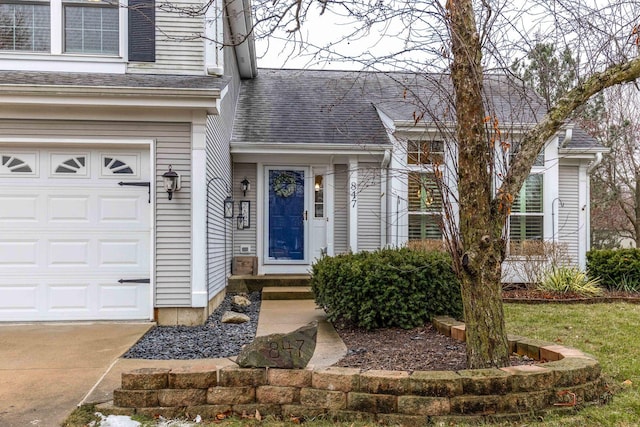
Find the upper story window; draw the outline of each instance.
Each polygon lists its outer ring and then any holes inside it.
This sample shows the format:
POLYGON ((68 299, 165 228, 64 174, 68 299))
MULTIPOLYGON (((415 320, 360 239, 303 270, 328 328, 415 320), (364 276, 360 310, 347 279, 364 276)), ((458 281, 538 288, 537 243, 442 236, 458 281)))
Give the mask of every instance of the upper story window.
POLYGON ((121 42, 126 39, 123 34, 126 15, 129 19, 129 60, 154 61, 155 57, 155 4, 153 0, 132 0, 128 2, 132 10, 122 7, 114 0, 0 0, 0 51, 16 53, 48 53, 52 55, 75 54, 118 57, 123 53, 121 42))
POLYGON ((108 55, 117 55, 119 51, 119 13, 118 6, 103 2, 95 2, 83 2, 63 3, 64 19, 64 52, 71 53, 108 55))
POLYGON ((0 50, 7 51, 46 52, 50 51, 50 38, 51 34, 50 25, 50 7, 48 3, 28 2, 19 2, 0 2, 0 50))
POLYGON ((410 165, 425 165, 442 164, 444 159, 444 141, 435 140, 433 141, 419 141, 409 140, 407 143, 407 163, 410 165))
MULTIPOLYGON (((509 152, 509 163, 513 163, 512 162, 514 158, 520 150, 520 141, 511 142, 511 146, 509 152)), ((545 162, 544 147, 536 158, 533 166, 544 166, 545 162)))

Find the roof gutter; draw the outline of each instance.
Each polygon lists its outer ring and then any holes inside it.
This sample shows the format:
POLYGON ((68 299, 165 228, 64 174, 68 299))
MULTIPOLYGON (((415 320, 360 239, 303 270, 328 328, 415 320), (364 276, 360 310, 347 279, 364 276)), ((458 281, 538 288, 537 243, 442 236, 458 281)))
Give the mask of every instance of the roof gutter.
POLYGON ((234 46, 239 73, 241 78, 248 79, 253 78, 257 76, 257 61, 255 49, 255 43, 253 35, 253 26, 250 0, 227 0, 226 5, 231 33, 231 41, 234 46))

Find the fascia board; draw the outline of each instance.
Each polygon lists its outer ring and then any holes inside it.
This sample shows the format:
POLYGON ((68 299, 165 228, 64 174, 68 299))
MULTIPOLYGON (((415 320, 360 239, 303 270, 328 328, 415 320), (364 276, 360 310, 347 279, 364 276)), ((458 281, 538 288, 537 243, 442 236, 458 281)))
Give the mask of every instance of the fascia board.
POLYGON ((558 149, 558 154, 563 155, 566 157, 581 157, 588 156, 592 157, 595 153, 608 153, 612 150, 606 147, 594 147, 592 148, 562 148, 558 149))
POLYGON ((134 88, 110 87, 44 86, 40 87, 26 86, 0 86, 0 103, 16 105, 61 105, 84 106, 99 106, 146 107, 204 109, 210 114, 219 114, 218 101, 222 95, 219 89, 134 88))
POLYGON ((392 149, 392 145, 388 144, 380 145, 357 145, 310 143, 245 143, 231 142, 231 154, 306 154, 304 155, 323 154, 358 155, 382 155, 387 150, 392 149))
MULTIPOLYGON (((397 132, 409 133, 424 132, 439 132, 443 129, 451 130, 455 130, 456 126, 456 123, 451 121, 445 121, 438 123, 432 123, 416 122, 412 120, 395 120, 394 124, 397 132)), ((508 123, 503 125, 504 127, 512 132, 523 133, 531 129, 537 125, 534 123, 508 123)))

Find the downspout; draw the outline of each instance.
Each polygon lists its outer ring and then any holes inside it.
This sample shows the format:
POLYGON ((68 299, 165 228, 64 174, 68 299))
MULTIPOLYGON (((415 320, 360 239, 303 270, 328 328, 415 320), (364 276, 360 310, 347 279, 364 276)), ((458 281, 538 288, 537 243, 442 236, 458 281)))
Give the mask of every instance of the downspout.
POLYGON ((381 247, 386 247, 388 238, 387 225, 387 218, 388 208, 387 204, 388 184, 388 166, 391 160, 391 151, 386 148, 381 164, 381 188, 382 192, 381 197, 381 225, 380 223, 381 231, 381 247))
POLYGON ((559 144, 559 148, 563 148, 567 146, 571 141, 572 137, 573 124, 569 124, 566 129, 565 134, 563 141, 559 144))
POLYGON ((587 174, 589 174, 601 163, 603 159, 603 155, 602 152, 597 152, 595 155, 595 159, 589 163, 587 170, 587 174))

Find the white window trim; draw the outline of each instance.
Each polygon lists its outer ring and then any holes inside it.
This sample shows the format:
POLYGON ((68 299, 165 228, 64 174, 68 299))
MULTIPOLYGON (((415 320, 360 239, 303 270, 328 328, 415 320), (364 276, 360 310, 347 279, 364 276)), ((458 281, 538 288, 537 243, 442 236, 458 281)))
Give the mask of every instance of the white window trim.
MULTIPOLYGON (((409 215, 424 215, 435 216, 439 213, 433 212, 410 211, 409 195, 408 191, 409 187, 409 176, 414 173, 421 175, 431 174, 435 175, 437 170, 443 177, 448 160, 447 149, 446 145, 447 141, 439 138, 435 135, 426 135, 420 138, 408 138, 402 143, 404 152, 403 152, 405 167, 407 172, 406 185, 407 190, 406 195, 407 198, 406 205, 407 218, 406 229, 407 242, 410 238, 409 228, 410 226, 409 215), (432 163, 416 164, 409 164, 409 154, 408 147, 409 141, 416 142, 430 142, 437 140, 442 140, 443 144, 443 162, 436 167, 432 163)), ((444 218, 445 214, 444 205, 445 201, 443 197, 441 210, 439 214, 440 218, 444 218)), ((441 229, 442 235, 442 239, 444 240, 445 233, 441 229)))
POLYGON ((128 41, 127 29, 128 25, 127 14, 127 8, 128 0, 121 0, 119 6, 119 54, 111 56, 107 55, 81 54, 68 54, 63 52, 64 43, 63 0, 50 0, 50 52, 27 52, 4 51, 0 52, 0 70, 47 72, 82 72, 122 74, 126 73, 126 64, 128 41))

